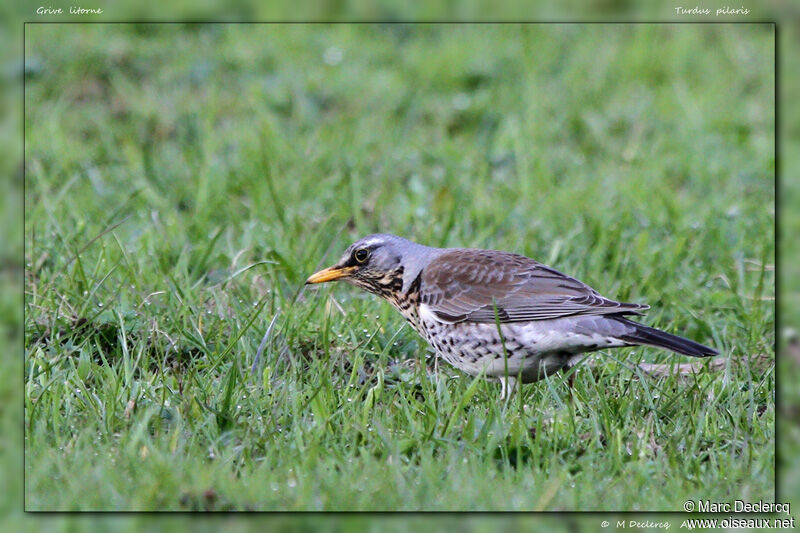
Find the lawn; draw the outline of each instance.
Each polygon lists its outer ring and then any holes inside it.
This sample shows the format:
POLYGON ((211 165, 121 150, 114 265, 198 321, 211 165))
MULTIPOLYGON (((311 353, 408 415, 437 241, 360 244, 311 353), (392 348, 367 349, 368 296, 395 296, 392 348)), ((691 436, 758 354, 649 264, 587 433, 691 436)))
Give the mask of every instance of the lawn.
POLYGON ((255 25, 27 24, 25 43, 25 507, 36 510, 682 510, 685 499, 771 501, 775 498, 774 235, 774 28, 770 25, 255 25), (502 403, 499 384, 471 378, 435 361, 425 343, 388 304, 346 285, 303 288, 307 275, 334 262, 350 242, 371 232, 391 232, 429 245, 495 248, 523 253, 583 280, 611 298, 652 305, 643 322, 717 347, 721 363, 704 360, 694 374, 647 376, 636 363, 698 363, 651 347, 600 352, 576 369, 572 389, 563 374, 523 388, 502 403))

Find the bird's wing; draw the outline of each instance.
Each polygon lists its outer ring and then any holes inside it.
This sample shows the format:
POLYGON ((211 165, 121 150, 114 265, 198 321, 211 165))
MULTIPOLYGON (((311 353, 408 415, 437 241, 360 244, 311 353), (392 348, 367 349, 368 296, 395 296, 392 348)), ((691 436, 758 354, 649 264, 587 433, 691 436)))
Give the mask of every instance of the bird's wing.
POLYGON ((521 255, 497 251, 458 249, 442 254, 425 267, 421 275, 421 301, 440 319, 449 322, 495 322, 495 306, 500 322, 517 322, 552 319, 576 315, 635 314, 649 306, 617 302, 606 298, 584 283, 521 255))

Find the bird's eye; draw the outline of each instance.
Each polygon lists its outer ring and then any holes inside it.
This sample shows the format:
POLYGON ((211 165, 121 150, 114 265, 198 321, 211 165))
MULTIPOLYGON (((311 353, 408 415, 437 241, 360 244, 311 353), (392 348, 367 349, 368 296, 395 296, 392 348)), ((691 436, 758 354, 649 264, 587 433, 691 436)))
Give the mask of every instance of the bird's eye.
POLYGON ((358 263, 365 263, 369 255, 369 251, 367 249, 361 248, 362 249, 357 249, 353 254, 354 259, 358 263))

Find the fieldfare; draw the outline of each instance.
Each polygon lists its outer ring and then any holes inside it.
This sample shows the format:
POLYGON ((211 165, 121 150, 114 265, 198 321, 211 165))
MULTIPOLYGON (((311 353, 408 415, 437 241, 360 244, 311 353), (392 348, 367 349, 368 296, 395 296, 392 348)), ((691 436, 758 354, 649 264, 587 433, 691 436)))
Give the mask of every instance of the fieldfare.
POLYGON ((502 383, 502 397, 510 395, 518 378, 524 383, 533 382, 570 366, 579 354, 607 348, 642 345, 654 346, 689 356, 702 357, 718 355, 716 350, 693 341, 629 320, 626 315, 639 315, 650 306, 616 301, 604 297, 586 284, 527 257, 513 253, 492 250, 427 247, 393 235, 374 233, 350 245, 338 263, 308 277, 307 284, 343 280, 388 300, 448 363, 470 375, 483 374, 502 383))

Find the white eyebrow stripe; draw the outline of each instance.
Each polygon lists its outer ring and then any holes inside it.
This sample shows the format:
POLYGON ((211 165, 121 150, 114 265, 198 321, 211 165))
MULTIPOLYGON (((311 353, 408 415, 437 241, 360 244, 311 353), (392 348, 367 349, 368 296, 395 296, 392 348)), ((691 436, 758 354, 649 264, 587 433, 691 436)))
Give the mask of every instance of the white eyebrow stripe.
POLYGON ((365 241, 361 243, 361 247, 369 247, 382 242, 382 240, 378 238, 374 238, 367 241, 365 241))

